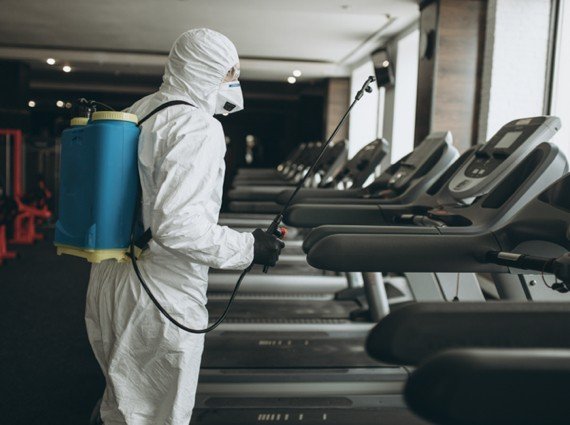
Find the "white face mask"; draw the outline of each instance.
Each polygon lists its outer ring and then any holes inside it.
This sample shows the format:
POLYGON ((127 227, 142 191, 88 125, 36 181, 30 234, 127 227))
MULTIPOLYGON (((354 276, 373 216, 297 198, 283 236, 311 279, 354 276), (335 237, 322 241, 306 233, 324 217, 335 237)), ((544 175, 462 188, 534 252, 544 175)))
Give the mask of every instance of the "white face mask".
POLYGON ((243 95, 239 81, 223 82, 218 91, 215 114, 227 114, 236 112, 244 109, 243 95))

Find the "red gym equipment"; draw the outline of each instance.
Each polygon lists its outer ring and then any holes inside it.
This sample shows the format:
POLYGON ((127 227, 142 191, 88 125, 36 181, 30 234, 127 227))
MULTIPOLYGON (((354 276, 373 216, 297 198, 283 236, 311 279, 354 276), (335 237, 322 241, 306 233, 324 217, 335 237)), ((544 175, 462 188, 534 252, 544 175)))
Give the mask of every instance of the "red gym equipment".
POLYGON ((17 258, 17 253, 13 251, 8 250, 6 234, 6 226, 0 224, 0 267, 5 260, 9 260, 17 258))
MULTIPOLYGON (((0 136, 4 136, 3 138, 6 144, 11 143, 10 148, 7 152, 11 151, 11 158, 7 155, 6 161, 7 167, 12 166, 12 174, 7 169, 7 176, 10 180, 6 182, 7 187, 11 188, 11 195, 15 200, 18 205, 19 212, 14 221, 13 232, 13 236, 9 243, 14 244, 33 244, 35 241, 43 239, 43 235, 36 231, 36 222, 39 218, 45 220, 50 218, 52 214, 47 207, 40 209, 29 206, 22 202, 22 149, 23 139, 21 130, 13 129, 0 129, 0 136)), ((16 253, 8 251, 6 240, 6 230, 4 225, 0 233, 0 265, 3 259, 11 259, 15 257, 16 253)))

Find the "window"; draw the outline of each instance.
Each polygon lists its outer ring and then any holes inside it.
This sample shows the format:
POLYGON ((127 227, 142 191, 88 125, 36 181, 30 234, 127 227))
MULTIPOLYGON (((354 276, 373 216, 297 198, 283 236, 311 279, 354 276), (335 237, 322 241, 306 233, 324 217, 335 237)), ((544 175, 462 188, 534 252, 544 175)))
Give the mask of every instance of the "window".
POLYGON ((487 22, 484 66, 482 80, 480 141, 489 140, 500 128, 511 120, 543 115, 544 107, 551 14, 551 0, 535 0, 522 2, 515 0, 503 0, 490 3, 487 22))
MULTIPOLYGON (((364 146, 377 138, 378 110, 378 89, 376 84, 371 85, 373 92, 365 94, 361 100, 357 103, 351 112, 349 124, 349 157, 353 156, 364 146)), ((372 61, 370 60, 357 67, 352 71, 350 84, 351 98, 351 103, 356 94, 368 77, 374 74, 374 69, 372 61)))
POLYGON ((395 162, 413 150, 414 143, 415 120, 417 87, 418 65, 419 35, 419 30, 415 30, 402 38, 397 42, 397 52, 395 72, 395 82, 394 115, 392 136, 391 163, 395 162))
POLYGON ((570 58, 570 1, 560 1, 559 7, 558 32, 556 42, 555 58, 551 102, 551 114, 559 117, 562 121, 562 127, 552 140, 559 145, 570 161, 570 58))
POLYGON ((378 91, 378 112, 377 121, 378 119, 377 128, 377 137, 379 138, 383 137, 384 133, 384 118, 386 103, 386 87, 380 87, 378 91))

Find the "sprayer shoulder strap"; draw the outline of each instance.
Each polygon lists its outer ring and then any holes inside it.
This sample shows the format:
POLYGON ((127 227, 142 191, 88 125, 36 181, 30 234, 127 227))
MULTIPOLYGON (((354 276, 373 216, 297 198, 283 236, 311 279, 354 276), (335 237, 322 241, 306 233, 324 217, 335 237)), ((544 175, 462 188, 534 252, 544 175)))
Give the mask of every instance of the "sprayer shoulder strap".
POLYGON ((139 128, 144 122, 145 122, 157 113, 169 107, 179 105, 186 105, 194 107, 196 106, 191 103, 186 101, 179 100, 175 100, 173 101, 169 101, 162 104, 157 107, 141 119, 138 123, 139 128))
MULTIPOLYGON (((145 122, 153 116, 159 112, 169 107, 179 105, 185 105, 195 107, 192 103, 186 101, 178 100, 173 101, 165 102, 154 109, 140 120, 138 123, 139 128, 145 122)), ((140 237, 136 239, 135 246, 141 249, 145 249, 152 238, 152 231, 148 227, 140 237)), ((138 197, 137 201, 138 209, 137 219, 142 227, 142 188, 139 181, 139 188, 138 197)))

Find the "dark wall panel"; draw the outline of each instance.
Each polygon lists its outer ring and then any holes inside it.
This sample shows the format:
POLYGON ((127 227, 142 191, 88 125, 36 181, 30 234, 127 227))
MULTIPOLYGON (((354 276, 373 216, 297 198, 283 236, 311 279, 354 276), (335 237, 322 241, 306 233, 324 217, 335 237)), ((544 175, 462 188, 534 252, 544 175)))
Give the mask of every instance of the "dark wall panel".
POLYGON ((420 22, 421 33, 415 140, 417 144, 431 131, 449 130, 453 133, 455 145, 463 152, 476 142, 479 112, 479 102, 485 33, 487 0, 440 0, 423 3, 420 22))
POLYGON ((437 38, 437 29, 438 3, 435 1, 423 6, 420 19, 420 42, 418 72, 418 79, 416 111, 415 144, 419 144, 430 132, 432 117, 432 106, 434 93, 435 57, 437 38))
POLYGON ((29 121, 29 115, 27 109, 27 103, 29 99, 29 65, 20 62, 4 61, 0 61, 0 128, 27 128, 29 121))

